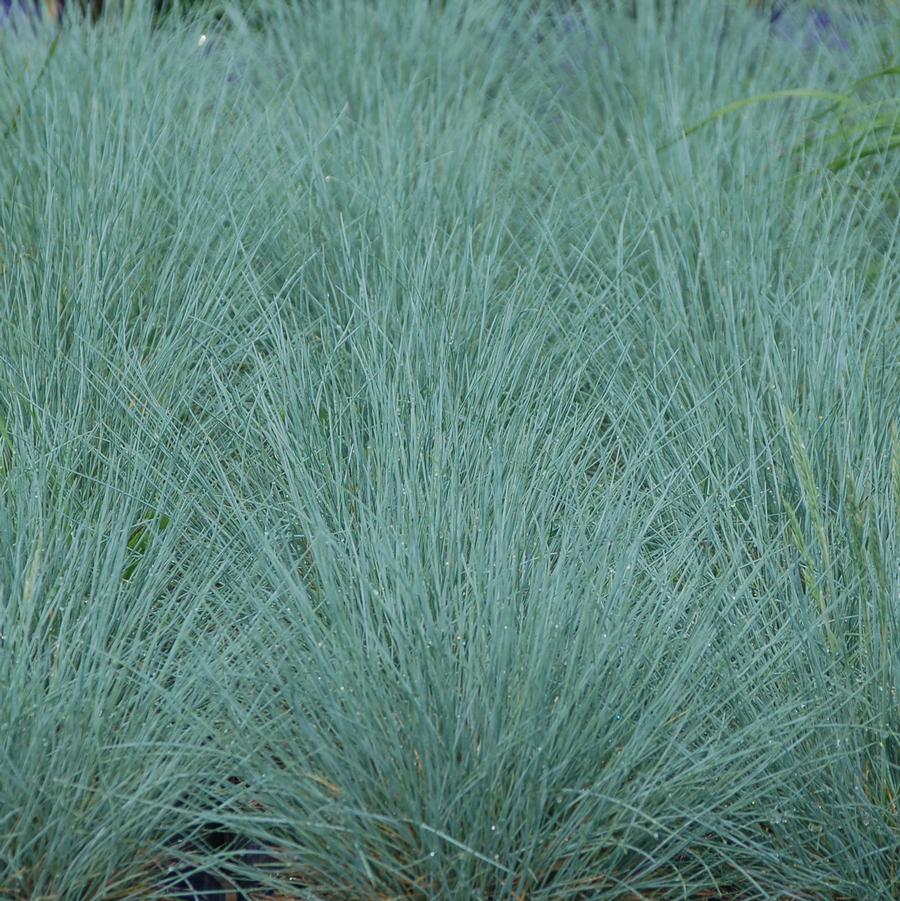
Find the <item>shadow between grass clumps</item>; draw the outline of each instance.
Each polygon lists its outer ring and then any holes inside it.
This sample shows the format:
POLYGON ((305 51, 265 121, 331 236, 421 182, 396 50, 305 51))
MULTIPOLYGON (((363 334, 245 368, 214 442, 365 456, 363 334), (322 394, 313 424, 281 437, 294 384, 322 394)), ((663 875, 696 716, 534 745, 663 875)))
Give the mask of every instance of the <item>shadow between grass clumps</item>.
MULTIPOLYGON (((172 836, 166 843, 161 864, 164 873, 159 882, 160 899, 180 899, 184 901, 235 901, 247 898, 273 898, 277 894, 271 887, 271 881, 282 868, 276 851, 243 835, 219 817, 197 817, 201 822, 172 836)), ((185 810, 185 801, 176 804, 176 809, 185 810)), ((240 784, 235 778, 228 781, 240 784)))

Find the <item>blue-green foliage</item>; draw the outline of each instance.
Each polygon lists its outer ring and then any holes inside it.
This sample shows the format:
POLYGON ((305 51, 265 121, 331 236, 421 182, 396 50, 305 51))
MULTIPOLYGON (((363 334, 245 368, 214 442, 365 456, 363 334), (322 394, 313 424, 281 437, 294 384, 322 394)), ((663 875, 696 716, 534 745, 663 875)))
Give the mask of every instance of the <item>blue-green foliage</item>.
POLYGON ((549 15, 549 4, 373 2, 274 3, 159 20, 140 2, 88 22, 0 34, 0 300, 0 897, 14 899, 153 899, 226 880, 298 898, 512 899, 778 897, 891 899, 900 889, 900 531, 898 154, 883 152, 890 78, 860 80, 885 67, 883 34, 861 32, 848 55, 774 40, 768 19, 739 4, 586 4, 549 15), (709 116, 736 99, 780 93, 779 100, 709 116), (839 105, 822 121, 822 93, 868 105, 839 105), (708 127, 671 143, 705 115, 708 127))

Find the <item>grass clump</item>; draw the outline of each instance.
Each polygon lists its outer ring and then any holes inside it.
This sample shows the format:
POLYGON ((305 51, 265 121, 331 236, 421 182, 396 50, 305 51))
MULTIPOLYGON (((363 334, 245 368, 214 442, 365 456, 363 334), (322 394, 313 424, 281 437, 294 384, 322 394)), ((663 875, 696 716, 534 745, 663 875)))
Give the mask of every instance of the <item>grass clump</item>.
MULTIPOLYGON (((807 126, 820 91, 845 96, 859 80, 823 51, 801 61, 751 11, 712 4, 575 9, 562 16, 500 3, 260 5, 260 28, 211 27, 199 16, 153 24, 149 8, 0 40, 8 77, 0 94, 5 152, 17 165, 0 168, 0 515, 0 766, 0 895, 16 899, 200 897, 200 883, 295 898, 893 898, 900 887, 900 635, 898 277, 897 154, 852 152, 835 167, 833 142, 807 126), (782 91, 799 86, 790 103, 753 106, 663 150, 661 144, 734 97, 782 91)), ((879 42, 861 40, 859 67, 884 70, 879 42)))

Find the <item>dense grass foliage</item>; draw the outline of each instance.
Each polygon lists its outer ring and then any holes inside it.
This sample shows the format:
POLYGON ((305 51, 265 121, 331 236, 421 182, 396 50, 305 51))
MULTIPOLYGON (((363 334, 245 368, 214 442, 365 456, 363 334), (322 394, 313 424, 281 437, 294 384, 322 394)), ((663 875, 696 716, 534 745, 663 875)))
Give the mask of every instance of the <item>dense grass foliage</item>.
MULTIPOLYGON (((175 898, 199 872, 305 899, 896 898, 900 889, 900 271, 898 265, 900 153, 836 156, 815 93, 748 107, 679 142, 683 130, 737 99, 792 88, 841 94, 890 64, 883 35, 897 20, 850 35, 851 50, 800 52, 769 37, 765 18, 715 2, 556 14, 499 3, 340 2, 263 7, 263 28, 169 20, 153 29, 150 8, 52 29, 0 34, 0 303, 0 897, 19 900, 175 898)), ((886 77, 865 88, 897 97, 886 77)))

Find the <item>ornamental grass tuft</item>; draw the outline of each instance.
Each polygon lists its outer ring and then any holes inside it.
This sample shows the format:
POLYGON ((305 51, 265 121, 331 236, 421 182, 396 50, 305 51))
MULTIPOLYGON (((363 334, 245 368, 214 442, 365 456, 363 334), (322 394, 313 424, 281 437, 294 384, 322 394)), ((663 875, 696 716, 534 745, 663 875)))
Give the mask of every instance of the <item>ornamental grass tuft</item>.
POLYGON ((274 3, 155 19, 139 0, 91 22, 68 11, 59 27, 0 30, 0 298, 0 897, 21 900, 212 898, 214 889, 253 898, 357 899, 896 898, 900 888, 900 274, 893 82, 882 34, 859 33, 845 54, 817 45, 802 56, 743 2, 581 4, 560 13, 550 4, 388 2, 274 3))

